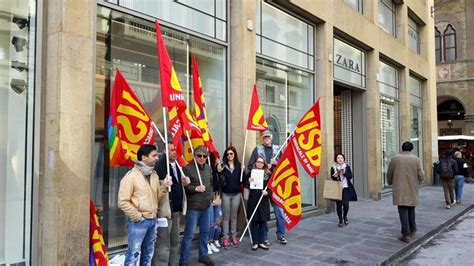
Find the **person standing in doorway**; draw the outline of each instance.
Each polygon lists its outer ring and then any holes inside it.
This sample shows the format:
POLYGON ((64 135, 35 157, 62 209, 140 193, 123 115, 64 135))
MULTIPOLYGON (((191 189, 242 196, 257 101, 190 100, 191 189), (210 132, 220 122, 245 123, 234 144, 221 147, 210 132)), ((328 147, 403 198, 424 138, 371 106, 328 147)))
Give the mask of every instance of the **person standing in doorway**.
POLYGON ((446 208, 449 209, 454 205, 454 195, 455 177, 458 173, 458 165, 456 161, 452 157, 452 151, 449 150, 444 152, 444 157, 438 165, 437 172, 439 174, 442 184, 444 192, 444 196, 446 204, 446 208))
POLYGON ((357 195, 351 180, 353 176, 350 166, 345 163, 345 156, 342 153, 336 154, 333 166, 331 168, 331 178, 336 181, 341 181, 343 186, 342 200, 336 201, 336 209, 339 220, 338 227, 343 227, 344 224, 347 225, 349 224, 348 216, 349 206, 349 201, 357 201, 357 195))
POLYGON ((179 261, 179 243, 180 239, 179 232, 179 228, 181 216, 186 214, 186 199, 184 190, 184 186, 188 185, 190 181, 188 177, 182 176, 179 170, 177 162, 177 156, 176 149, 172 141, 168 141, 168 155, 164 154, 162 158, 159 161, 155 168, 160 180, 163 182, 167 177, 173 181, 170 192, 165 195, 159 206, 158 213, 159 222, 157 232, 157 239, 155 243, 155 252, 152 261, 152 265, 156 266, 161 265, 177 265, 179 261), (170 176, 167 176, 167 155, 169 159, 170 176))
POLYGON ((462 158, 462 154, 460 151, 456 151, 454 155, 455 159, 457 163, 458 170, 458 174, 456 175, 455 176, 455 190, 456 204, 462 204, 461 200, 462 196, 465 177, 469 177, 468 171, 467 170, 469 166, 468 166, 467 162, 463 159, 462 158))
POLYGON ((158 206, 164 195, 168 192, 168 188, 173 182, 168 179, 164 180, 161 186, 157 175, 154 170, 154 166, 158 160, 158 156, 155 145, 145 144, 140 147, 137 152, 137 160, 135 166, 121 178, 118 196, 118 206, 124 212, 127 217, 128 237, 128 248, 126 253, 125 266, 135 266, 140 257, 139 265, 151 265, 151 261, 154 253, 154 243, 156 239, 157 221, 157 216, 158 206))
POLYGON ((398 240, 408 243, 411 241, 411 236, 417 231, 415 216, 415 208, 419 203, 419 189, 424 177, 424 173, 421 166, 421 162, 419 158, 411 153, 413 149, 413 144, 410 142, 404 142, 402 145, 402 152, 391 159, 387 173, 387 180, 388 184, 393 186, 393 205, 397 205, 398 207, 399 218, 401 223, 401 232, 402 236, 398 240))
MULTIPOLYGON (((255 163, 258 157, 264 158, 271 176, 277 164, 279 146, 272 144, 273 136, 272 131, 267 130, 262 133, 263 145, 257 145, 252 152, 251 156, 248 162, 248 169, 250 172, 255 163)), ((270 199, 274 212, 276 219, 277 229, 276 233, 277 237, 277 241, 281 244, 287 244, 287 240, 285 236, 285 222, 283 212, 283 210, 270 199)), ((265 244, 269 246, 270 242, 268 239, 268 227, 265 222, 265 244)))
POLYGON ((207 149, 203 146, 197 146, 194 151, 194 160, 196 161, 197 165, 193 162, 189 164, 183 170, 186 176, 190 178, 190 184, 185 187, 187 202, 186 224, 183 239, 179 265, 189 265, 189 259, 191 248, 191 243, 197 226, 200 226, 199 249, 199 257, 198 261, 206 265, 215 265, 208 255, 208 241, 210 220, 209 222, 210 214, 209 213, 211 201, 213 200, 213 178, 211 166, 206 163, 209 154, 207 149), (199 181, 199 173, 202 181, 202 185, 199 181))

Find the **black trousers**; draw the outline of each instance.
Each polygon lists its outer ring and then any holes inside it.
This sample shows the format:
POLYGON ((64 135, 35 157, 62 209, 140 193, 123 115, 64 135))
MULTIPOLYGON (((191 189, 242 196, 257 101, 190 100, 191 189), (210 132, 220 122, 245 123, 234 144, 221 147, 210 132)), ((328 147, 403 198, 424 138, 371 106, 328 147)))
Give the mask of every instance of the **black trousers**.
POLYGON ((413 206, 403 206, 399 205, 398 208, 399 216, 401 224, 401 234, 404 236, 409 236, 416 231, 415 212, 415 207, 413 206))
POLYGON ((342 223, 344 217, 346 220, 349 209, 349 199, 348 188, 344 188, 342 194, 342 200, 340 201, 336 201, 336 211, 340 222, 342 223))

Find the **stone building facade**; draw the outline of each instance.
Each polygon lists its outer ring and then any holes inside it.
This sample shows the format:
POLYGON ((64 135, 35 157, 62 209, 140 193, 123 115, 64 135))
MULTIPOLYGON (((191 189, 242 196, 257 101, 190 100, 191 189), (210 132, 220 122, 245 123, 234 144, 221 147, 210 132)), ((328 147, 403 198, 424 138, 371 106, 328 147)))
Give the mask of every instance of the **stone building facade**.
POLYGON ((439 126, 438 131, 439 135, 474 135, 474 51, 473 47, 474 43, 474 2, 466 0, 452 0, 448 1, 436 0, 433 10, 435 21, 436 69, 437 67, 437 98, 439 126))
MULTIPOLYGON (((187 99, 192 99, 191 56, 197 57, 208 110, 210 129, 219 152, 231 143, 242 152, 252 87, 257 84, 263 110, 277 143, 282 144, 302 115, 317 99, 321 97, 322 144, 321 173, 315 180, 300 171, 303 216, 326 210, 331 205, 322 196, 324 180, 328 177, 335 153, 343 152, 354 171, 354 183, 360 198, 377 199, 392 190, 384 180, 389 159, 399 152, 401 143, 410 139, 415 145, 414 153, 422 158, 427 184, 431 183, 431 165, 437 158, 436 85, 434 20, 432 14, 433 0, 406 1, 400 0, 208 0, 194 1, 182 0, 144 1, 112 0, 50 1, 18 0, 0 6, 0 76, 1 123, 0 132, 0 217, 10 217, 0 221, 0 265, 81 265, 87 263, 89 255, 89 200, 93 200, 99 213, 107 247, 111 253, 121 252, 126 246, 126 218, 117 207, 117 195, 120 178, 128 169, 124 167, 110 167, 108 163, 107 124, 110 95, 116 68, 120 69, 146 108, 153 108, 152 102, 160 92, 154 26, 154 19, 159 19, 170 56, 187 99)), ((246 159, 258 141, 256 133, 250 131, 246 159)), ((151 112, 159 128, 163 130, 160 112, 151 112)))

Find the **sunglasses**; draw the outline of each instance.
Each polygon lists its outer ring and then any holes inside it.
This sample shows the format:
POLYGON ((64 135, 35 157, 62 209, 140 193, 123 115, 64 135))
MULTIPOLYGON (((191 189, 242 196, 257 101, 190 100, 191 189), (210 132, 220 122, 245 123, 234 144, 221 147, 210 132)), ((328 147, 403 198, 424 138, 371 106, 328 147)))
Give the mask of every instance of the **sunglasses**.
POLYGON ((234 153, 230 152, 226 154, 227 156, 232 155, 234 155, 234 153))
POLYGON ((200 154, 196 154, 197 159, 198 158, 202 158, 206 159, 208 156, 209 155, 200 154))
POLYGON ((262 163, 263 165, 264 161, 256 161, 256 163, 262 163))

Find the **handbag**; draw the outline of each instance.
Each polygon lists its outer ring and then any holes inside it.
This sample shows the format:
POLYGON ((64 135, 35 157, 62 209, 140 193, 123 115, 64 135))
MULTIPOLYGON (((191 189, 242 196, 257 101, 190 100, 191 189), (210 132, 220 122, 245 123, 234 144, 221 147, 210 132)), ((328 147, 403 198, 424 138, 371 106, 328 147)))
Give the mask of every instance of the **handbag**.
POLYGON ((323 198, 331 200, 338 200, 338 201, 342 200, 342 194, 343 186, 341 181, 335 181, 327 179, 324 183, 323 198))
POLYGON ((221 206, 222 202, 221 195, 219 193, 215 193, 214 196, 212 203, 215 206, 221 206))

